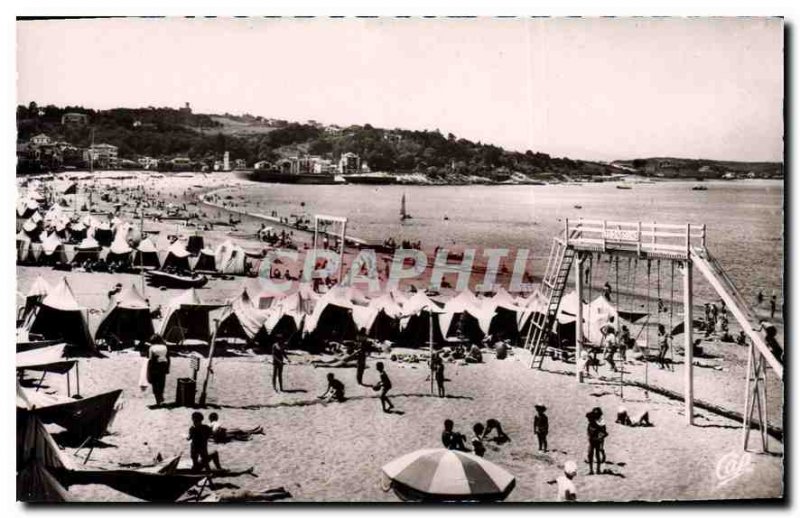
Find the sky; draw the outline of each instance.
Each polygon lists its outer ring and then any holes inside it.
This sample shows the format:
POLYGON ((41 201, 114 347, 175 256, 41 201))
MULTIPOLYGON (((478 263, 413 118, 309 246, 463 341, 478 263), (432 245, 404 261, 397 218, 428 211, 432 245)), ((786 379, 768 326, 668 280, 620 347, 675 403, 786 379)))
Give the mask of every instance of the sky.
POLYGON ((607 160, 660 156, 750 161, 783 161, 783 21, 776 18, 664 18, 296 19, 128 19, 17 21, 17 102, 82 106, 94 108, 161 106, 179 107, 188 101, 197 113, 248 113, 265 117, 343 125, 369 123, 376 127, 438 130, 475 141, 578 159, 607 160))

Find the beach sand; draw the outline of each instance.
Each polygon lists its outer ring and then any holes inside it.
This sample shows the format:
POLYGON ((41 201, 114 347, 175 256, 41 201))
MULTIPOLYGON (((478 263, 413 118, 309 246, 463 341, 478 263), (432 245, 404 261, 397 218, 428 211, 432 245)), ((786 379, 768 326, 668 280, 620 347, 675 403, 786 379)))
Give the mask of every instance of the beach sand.
MULTIPOLYGON (((528 369, 528 353, 516 349, 513 357, 501 361, 488 354, 484 365, 446 365, 448 398, 431 397, 425 365, 386 361, 394 386, 392 393, 395 405, 403 414, 384 414, 372 388, 356 386, 354 369, 319 369, 305 363, 306 355, 293 355, 285 373, 285 394, 275 394, 269 383, 271 368, 264 357, 216 359, 209 394, 209 410, 217 410, 228 427, 264 426, 265 434, 249 441, 215 445, 224 466, 236 470, 254 466, 258 478, 243 476, 222 481, 251 491, 284 486, 292 495, 292 501, 398 501, 394 494, 380 489, 380 467, 394 458, 417 449, 439 447, 443 419, 454 419, 457 430, 470 437, 472 424, 492 418, 500 420, 511 439, 510 443, 489 446, 486 457, 517 476, 517 485, 507 501, 550 501, 555 499, 555 487, 546 483, 557 476, 565 460, 574 459, 580 467, 576 483, 580 500, 644 500, 756 498, 776 498, 782 494, 782 444, 770 438, 770 454, 750 453, 750 464, 736 480, 719 480, 717 466, 727 454, 741 455, 742 430, 738 423, 698 410, 695 427, 686 425, 681 403, 626 386, 624 403, 632 415, 647 407, 654 427, 630 428, 612 423, 621 398, 614 395, 614 387, 592 380, 580 385, 570 376, 528 369), (586 463, 586 412, 597 405, 603 409, 610 434, 606 444, 608 474, 589 476, 586 463), (549 453, 538 453, 532 430, 533 404, 546 404, 550 418, 549 453), (341 403, 322 403, 315 397, 323 392, 326 372, 332 372, 346 384, 348 401, 341 403)), ((165 457, 183 453, 183 462, 188 462, 187 434, 192 408, 149 409, 153 396, 137 387, 142 358, 131 352, 114 354, 105 359, 81 359, 81 390, 84 395, 124 387, 123 408, 116 418, 111 435, 103 439, 112 447, 94 449, 89 465, 112 467, 115 463, 148 462, 159 452, 165 457)), ((101 486, 75 486, 69 491, 81 500, 117 501, 131 498, 101 486)), ((168 382, 167 401, 173 401, 177 377, 190 376, 188 358, 175 358, 168 382)), ((697 385, 704 389, 721 385, 698 371, 697 385)), ((364 378, 367 384, 377 380, 373 357, 364 378)), ((56 390, 64 383, 52 374, 46 381, 56 390)))
MULTIPOLYGON (((381 466, 399 456, 420 448, 439 447, 443 419, 454 419, 457 430, 470 437, 473 423, 498 418, 511 439, 511 443, 490 446, 485 456, 517 476, 517 484, 507 501, 555 501, 555 486, 547 483, 558 476, 566 459, 576 460, 580 469, 576 480, 579 499, 612 501, 685 499, 776 498, 782 495, 783 444, 770 437, 770 454, 755 453, 758 433, 752 433, 750 461, 737 477, 720 479, 717 467, 730 455, 741 456, 742 430, 738 423, 698 409, 694 426, 687 426, 682 403, 627 385, 621 400, 616 377, 603 365, 599 375, 579 385, 572 374, 575 365, 545 360, 542 371, 528 369, 529 353, 516 348, 513 357, 500 361, 487 353, 483 365, 446 364, 449 398, 432 397, 424 363, 411 364, 385 361, 394 385, 394 403, 403 414, 384 414, 372 388, 356 386, 354 370, 314 368, 306 355, 293 354, 284 376, 288 393, 275 394, 269 381, 271 368, 264 356, 216 358, 208 399, 228 427, 264 426, 265 436, 216 446, 224 467, 242 469, 253 466, 259 478, 245 476, 221 480, 247 490, 262 490, 283 486, 293 495, 291 501, 397 501, 395 494, 381 490, 381 466), (606 442, 609 475, 588 476, 585 412, 596 406, 603 408, 610 435, 606 442), (533 404, 546 404, 550 418, 549 454, 538 453, 532 432, 533 404), (334 372, 346 385, 348 402, 324 404, 315 398, 324 391, 326 372, 334 372), (647 407, 654 428, 628 428, 612 423, 619 404, 624 404, 632 415, 647 407)), ((89 465, 112 467, 120 463, 148 463, 159 453, 166 457, 183 453, 183 463, 188 463, 187 434, 192 408, 149 409, 153 396, 137 387, 142 358, 134 352, 120 352, 101 359, 80 359, 81 392, 84 396, 122 387, 124 404, 103 447, 94 448, 89 465)), ((746 349, 732 344, 702 343, 715 358, 703 361, 722 366, 722 370, 695 367, 695 397, 739 411, 743 408, 746 349)), ((80 304, 90 308, 90 327, 93 332, 107 303, 107 292, 116 282, 141 284, 138 275, 71 272, 65 273, 80 304)), ((204 181, 180 177, 147 182, 151 194, 177 202, 234 181, 227 178, 204 181)), ((263 287, 257 278, 231 280, 213 279, 199 293, 206 302, 224 302, 238 295, 244 286, 255 297, 263 287)), ((648 382, 682 393, 684 368, 679 362, 672 373, 650 365, 647 370, 648 382)), ((81 501, 128 501, 132 498, 102 486, 73 486, 69 492, 81 501)), ((54 285, 65 274, 49 268, 17 267, 17 292, 24 295, 38 274, 54 285)), ((771 424, 782 425, 783 385, 770 373, 768 381, 768 405, 771 424)), ((176 378, 190 376, 188 358, 175 357, 167 386, 167 401, 174 401, 176 378)), ((169 233, 188 235, 194 230, 174 223, 147 220, 144 229, 159 229, 159 240, 169 233)), ((153 306, 163 306, 180 291, 148 288, 145 293, 153 306)), ((244 222, 237 231, 248 250, 260 245, 246 236, 258 227, 257 221, 244 222)), ((626 365, 626 378, 645 381, 644 364, 626 365)), ((228 227, 205 233, 213 245, 232 236, 228 227)), ((64 380, 50 373, 47 390, 65 394, 64 380)), ((377 379, 373 357, 364 379, 371 384, 377 379)), ((199 208, 207 218, 228 218, 222 212, 199 208)), ((113 185, 133 186, 136 180, 122 180, 113 185)))

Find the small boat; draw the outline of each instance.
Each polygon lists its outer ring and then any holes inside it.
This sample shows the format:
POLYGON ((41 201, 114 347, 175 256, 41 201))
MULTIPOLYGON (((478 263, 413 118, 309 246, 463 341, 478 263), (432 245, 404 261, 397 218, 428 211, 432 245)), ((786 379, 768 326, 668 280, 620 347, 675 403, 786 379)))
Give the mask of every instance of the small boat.
POLYGON ((54 397, 18 388, 17 392, 18 398, 24 400, 29 410, 45 424, 56 424, 65 429, 65 434, 75 442, 82 441, 90 438, 97 439, 103 436, 115 413, 116 404, 123 390, 119 389, 80 399, 54 397))
POLYGON ((706 191, 707 189, 707 187, 703 185, 696 185, 692 187, 693 192, 694 191, 706 191))
POLYGON ((207 284, 208 278, 203 275, 184 275, 155 270, 145 271, 147 278, 151 285, 156 286, 163 286, 169 288, 177 288, 181 289, 196 288, 200 288, 207 284))
POLYGON ((628 185, 617 185, 616 187, 617 189, 628 190, 632 189, 632 187, 628 185))
POLYGON ((168 473, 154 472, 144 469, 118 469, 78 468, 80 469, 62 470, 58 474, 64 486, 96 484, 105 485, 124 493, 149 502, 174 502, 191 488, 206 478, 207 474, 185 470, 181 473, 168 473))
POLYGON ((574 208, 577 209, 582 209, 582 205, 574 205, 574 208))
POLYGON ((403 194, 401 200, 401 206, 400 217, 401 221, 409 219, 412 219, 412 216, 407 213, 406 208, 406 199, 405 194, 403 194))

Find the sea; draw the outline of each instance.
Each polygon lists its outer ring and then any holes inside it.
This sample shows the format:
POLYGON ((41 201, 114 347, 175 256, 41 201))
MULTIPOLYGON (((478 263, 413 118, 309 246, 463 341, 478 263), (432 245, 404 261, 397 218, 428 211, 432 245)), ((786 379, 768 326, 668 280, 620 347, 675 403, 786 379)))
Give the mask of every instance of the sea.
MULTIPOLYGON (((781 304, 783 297, 784 225, 784 183, 777 180, 704 181, 705 190, 692 190, 695 183, 682 181, 628 182, 629 189, 618 189, 616 183, 533 185, 404 186, 400 185, 305 185, 248 183, 235 189, 235 204, 249 212, 270 213, 273 209, 281 216, 322 214, 347 217, 347 235, 378 243, 391 236, 397 241, 421 241, 423 249, 430 250, 437 246, 454 249, 473 248, 529 249, 535 276, 543 274, 553 238, 563 230, 565 218, 707 225, 707 245, 746 299, 754 302, 760 290, 767 301, 773 293, 781 304), (408 220, 400 220, 401 200, 405 195, 408 220)), ((646 281, 645 265, 622 261, 613 265, 599 257, 592 283, 620 286, 619 291, 641 291, 646 281)), ((661 265, 651 265, 651 290, 661 289, 660 298, 666 298, 668 291, 679 297, 682 281, 679 273, 665 262, 661 265)), ((716 298, 709 285, 695 274, 695 290, 700 299, 712 300, 716 298)))

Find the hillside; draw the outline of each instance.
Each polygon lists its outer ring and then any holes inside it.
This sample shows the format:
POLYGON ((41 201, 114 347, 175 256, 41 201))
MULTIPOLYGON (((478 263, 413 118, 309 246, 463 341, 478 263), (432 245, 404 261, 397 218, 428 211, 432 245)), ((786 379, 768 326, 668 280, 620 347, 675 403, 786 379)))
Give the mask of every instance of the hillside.
POLYGON ((18 142, 27 142, 32 136, 43 133, 55 140, 62 140, 79 147, 88 147, 94 130, 94 143, 108 143, 118 147, 120 159, 134 160, 142 155, 159 158, 188 157, 198 165, 210 164, 228 150, 232 159, 244 159, 249 166, 261 160, 271 161, 300 152, 336 158, 347 151, 359 154, 373 170, 420 175, 438 183, 447 183, 449 178, 458 179, 478 177, 497 182, 522 175, 532 179, 558 179, 565 175, 575 178, 612 174, 615 170, 604 164, 551 157, 543 153, 507 151, 497 146, 458 138, 453 134, 443 135, 437 131, 421 131, 375 128, 369 125, 340 128, 336 126, 325 127, 313 121, 299 123, 247 115, 215 114, 195 114, 187 109, 155 108, 92 110, 77 106, 58 107, 52 106, 39 107, 33 104, 17 108, 18 142), (60 123, 62 115, 69 112, 86 113, 91 123, 84 126, 65 126, 60 123))
MULTIPOLYGON (((131 161, 143 156, 161 158, 164 167, 169 167, 165 159, 188 157, 194 167, 212 166, 227 150, 232 160, 241 159, 250 167, 260 161, 274 162, 280 158, 305 154, 324 156, 335 160, 345 152, 356 152, 373 170, 424 178, 429 183, 524 182, 529 181, 600 180, 623 173, 679 178, 712 178, 726 175, 768 177, 782 174, 782 164, 755 164, 667 158, 653 158, 617 161, 611 164, 552 157, 546 153, 509 151, 491 144, 472 141, 437 131, 376 128, 370 125, 342 127, 309 121, 302 123, 250 115, 214 114, 195 114, 188 108, 117 108, 109 110, 94 110, 76 106, 39 106, 32 104, 17 107, 18 143, 28 142, 32 136, 42 133, 57 141, 65 141, 81 149, 89 146, 93 136, 95 143, 106 143, 117 146, 120 159, 131 161), (62 115, 69 112, 85 113, 90 121, 87 125, 62 125, 62 115)), ((18 172, 35 171, 30 159, 19 160, 18 172)), ((79 154, 76 162, 61 164, 82 168, 79 154)), ((59 167, 49 164, 39 164, 38 170, 59 167)))
POLYGON ((704 179, 717 178, 747 177, 756 178, 783 178, 783 167, 782 163, 760 162, 741 162, 675 158, 669 157, 654 157, 650 158, 627 160, 620 160, 612 162, 612 166, 643 175, 670 178, 704 179))

